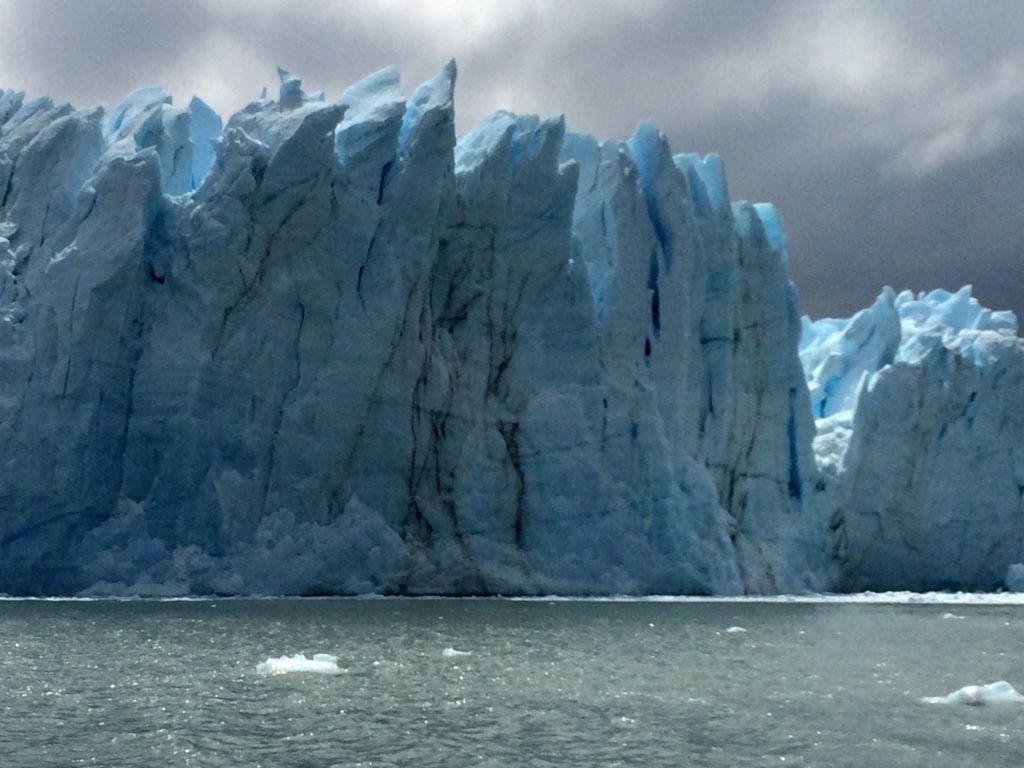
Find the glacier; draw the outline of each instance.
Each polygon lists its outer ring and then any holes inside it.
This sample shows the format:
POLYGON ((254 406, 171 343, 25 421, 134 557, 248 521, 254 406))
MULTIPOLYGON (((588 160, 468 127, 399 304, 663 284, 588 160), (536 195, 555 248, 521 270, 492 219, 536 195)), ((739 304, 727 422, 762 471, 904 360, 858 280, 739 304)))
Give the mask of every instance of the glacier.
POLYGON ((197 97, 181 109, 161 87, 140 87, 108 113, 0 90, 0 445, 0 592, 19 595, 344 594, 758 594, 886 587, 1000 586, 1009 566, 1021 561, 1020 344, 1012 315, 983 310, 965 294, 886 294, 851 320, 800 321, 781 218, 772 205, 730 201, 723 163, 717 155, 674 154, 658 129, 642 123, 627 141, 602 141, 566 130, 565 120, 496 112, 456 138, 453 61, 406 97, 394 67, 371 74, 331 101, 282 69, 277 98, 262 96, 225 121, 197 97), (977 498, 964 470, 991 480, 977 498))
POLYGON ((157 86, 136 90, 107 115, 5 91, 0 99, 0 229, 4 234, 0 401, 0 438, 7 448, 0 490, 0 590, 16 594, 343 593, 733 593, 817 590, 829 584, 824 515, 816 503, 811 414, 797 351, 800 327, 774 210, 730 203, 720 159, 671 154, 663 134, 643 124, 627 142, 603 142, 567 132, 563 121, 498 112, 455 140, 452 63, 405 98, 394 68, 373 74, 332 101, 304 94, 299 80, 282 69, 279 98, 254 101, 224 123, 198 98, 182 110, 157 86))
POLYGON ((954 293, 940 290, 917 294, 885 289, 872 306, 847 319, 805 320, 800 353, 806 372, 817 429, 815 451, 824 488, 824 507, 831 510, 834 554, 843 590, 921 590, 949 589, 989 590, 1013 586, 1024 546, 1024 343, 1017 335, 1017 321, 1012 312, 986 310, 965 287, 954 293))

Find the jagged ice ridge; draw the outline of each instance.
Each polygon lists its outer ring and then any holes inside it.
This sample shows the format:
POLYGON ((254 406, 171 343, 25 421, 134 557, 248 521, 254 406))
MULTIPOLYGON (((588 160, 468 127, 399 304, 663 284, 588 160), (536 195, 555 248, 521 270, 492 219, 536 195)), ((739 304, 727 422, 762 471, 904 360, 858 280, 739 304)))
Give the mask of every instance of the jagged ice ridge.
POLYGON ((1024 349, 1012 311, 993 312, 980 306, 967 286, 955 293, 939 290, 917 295, 885 289, 873 305, 849 319, 805 321, 800 354, 806 370, 816 425, 815 452, 825 488, 824 506, 832 512, 833 543, 844 590, 912 590, 1021 588, 1020 562, 1024 557, 1024 349))

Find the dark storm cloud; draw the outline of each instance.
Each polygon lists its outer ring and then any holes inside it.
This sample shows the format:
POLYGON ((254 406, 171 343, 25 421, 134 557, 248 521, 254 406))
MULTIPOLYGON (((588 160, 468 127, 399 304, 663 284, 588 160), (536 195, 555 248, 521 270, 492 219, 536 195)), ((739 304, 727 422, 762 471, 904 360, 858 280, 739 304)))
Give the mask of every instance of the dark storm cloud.
POLYGON ((719 151, 727 162, 732 197, 774 200, 784 214, 790 239, 791 271, 811 314, 847 313, 868 303, 884 283, 917 289, 973 283, 983 302, 1024 312, 1024 218, 1018 212, 1024 191, 1024 5, 1014 2, 900 2, 695 2, 647 0, 571 2, 370 2, 308 3, 241 0, 118 1, 0 0, 0 83, 85 104, 114 101, 139 84, 161 83, 181 100, 196 91, 222 110, 237 108, 272 80, 278 62, 303 76, 308 89, 325 88, 331 97, 364 74, 391 63, 402 66, 406 88, 433 74, 450 55, 461 65, 457 107, 460 131, 495 108, 566 114, 571 129, 624 138, 642 118, 658 123, 677 151, 719 151))

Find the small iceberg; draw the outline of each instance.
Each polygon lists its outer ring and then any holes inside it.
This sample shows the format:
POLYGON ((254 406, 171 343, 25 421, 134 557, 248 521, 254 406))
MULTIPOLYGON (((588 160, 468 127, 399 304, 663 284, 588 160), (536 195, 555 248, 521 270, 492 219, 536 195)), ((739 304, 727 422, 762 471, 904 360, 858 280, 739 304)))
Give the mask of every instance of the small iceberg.
POLYGON ((942 615, 942 619, 954 619, 958 620, 965 619, 965 616, 957 614, 951 612, 947 612, 942 615))
POLYGON ((336 675, 341 673, 336 656, 324 653, 316 653, 311 660, 301 653, 294 656, 284 656, 276 658, 268 658, 263 662, 257 664, 256 671, 261 674, 268 675, 274 675, 290 673, 311 673, 336 675))
POLYGON ((445 658, 452 658, 463 657, 472 655, 472 652, 459 650, 452 647, 446 647, 442 652, 442 656, 445 658))
POLYGON ((731 626, 726 629, 726 633, 746 633, 748 630, 741 626, 731 626))
POLYGON ((966 686, 943 697, 926 697, 922 699, 923 703, 979 706, 1004 703, 1024 703, 1024 696, 1006 681, 998 681, 990 684, 966 686))

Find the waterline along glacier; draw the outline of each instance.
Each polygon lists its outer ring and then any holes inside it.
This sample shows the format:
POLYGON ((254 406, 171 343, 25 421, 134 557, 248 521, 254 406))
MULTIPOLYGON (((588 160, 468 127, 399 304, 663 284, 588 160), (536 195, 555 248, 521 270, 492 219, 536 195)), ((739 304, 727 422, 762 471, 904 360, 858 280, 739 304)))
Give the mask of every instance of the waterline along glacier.
POLYGON ((915 296, 888 292, 854 319, 800 322, 780 218, 769 204, 731 203, 718 156, 672 155, 663 134, 644 124, 624 143, 568 133, 563 120, 495 113, 456 140, 453 63, 405 97, 393 68, 371 75, 333 100, 304 93, 299 80, 282 71, 279 97, 255 100, 225 123, 198 98, 181 109, 157 86, 138 89, 107 114, 0 90, 0 591, 12 594, 459 594, 762 593, 857 589, 997 588, 1024 577, 1024 361, 1013 314, 984 311, 966 291, 915 296))

